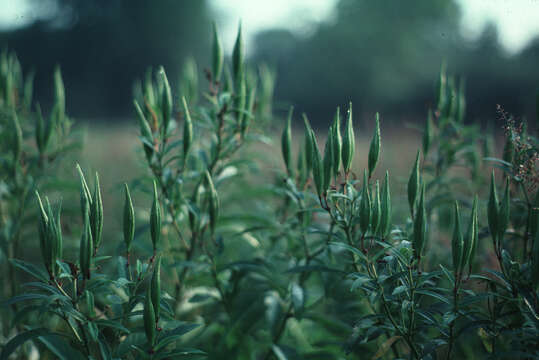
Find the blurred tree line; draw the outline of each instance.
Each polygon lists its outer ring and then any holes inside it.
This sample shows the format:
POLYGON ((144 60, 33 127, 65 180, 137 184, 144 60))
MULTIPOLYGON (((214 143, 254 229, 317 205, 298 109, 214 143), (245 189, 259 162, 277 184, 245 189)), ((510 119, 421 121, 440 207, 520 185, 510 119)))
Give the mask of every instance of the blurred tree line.
MULTIPOLYGON (((437 77, 442 61, 446 62, 450 73, 459 74, 465 77, 469 119, 485 121, 496 118, 496 104, 501 104, 509 112, 535 121, 535 99, 539 85, 539 38, 517 55, 509 55, 500 46, 495 25, 488 25, 476 41, 465 40, 460 33, 460 9, 454 0, 406 1, 372 0, 339 0, 334 18, 318 25, 310 36, 301 36, 286 30, 275 29, 257 34, 251 57, 251 63, 267 62, 277 70, 276 97, 283 100, 282 109, 292 102, 301 111, 307 112, 314 122, 325 122, 332 118, 335 107, 353 100, 356 113, 370 116, 380 110, 386 119, 405 120, 422 119, 434 102, 437 77)), ((133 80, 142 77, 148 65, 164 65, 172 80, 178 79, 182 64, 189 54, 200 59, 209 49, 211 11, 207 1, 195 0, 92 0, 35 0, 55 2, 58 8, 55 16, 20 29, 0 33, 0 44, 16 51, 26 69, 33 65, 37 70, 37 98, 47 99, 50 79, 41 77, 50 74, 55 63, 61 64, 68 93, 68 105, 75 116, 102 117, 120 117, 130 115, 133 80)))

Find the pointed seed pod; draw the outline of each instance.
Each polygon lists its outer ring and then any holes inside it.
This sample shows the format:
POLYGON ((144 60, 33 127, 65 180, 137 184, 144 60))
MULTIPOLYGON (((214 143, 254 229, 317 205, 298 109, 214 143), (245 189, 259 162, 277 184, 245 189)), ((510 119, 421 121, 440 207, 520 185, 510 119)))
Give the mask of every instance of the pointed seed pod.
POLYGON ((352 163, 355 150, 355 138, 352 120, 352 103, 350 103, 347 119, 346 126, 343 137, 342 156, 343 169, 346 175, 349 173, 352 163))
POLYGON ((380 187, 379 182, 377 179, 375 187, 375 191, 373 195, 372 211, 371 226, 371 230, 373 234, 378 234, 381 216, 381 208, 380 191, 380 187))
POLYGON ((123 222, 123 226, 124 240, 126 247, 128 253, 131 248, 132 242, 134 237, 135 227, 135 217, 134 210, 130 193, 129 189, 127 184, 124 184, 125 194, 124 207, 123 222))
POLYGON ((221 74, 222 74, 224 54, 223 50, 218 34, 217 26, 215 22, 213 22, 213 34, 212 57, 212 71, 213 81, 217 83, 220 82, 221 74))
POLYGON ((146 336, 148 342, 152 348, 155 344, 156 336, 156 319, 154 306, 152 302, 151 287, 148 287, 144 303, 143 314, 144 327, 146 336))
POLYGON ((360 230, 363 236, 368 232, 371 219, 371 203, 369 187, 367 174, 367 170, 364 170, 363 185, 362 193, 359 207, 360 223, 360 230))
POLYGON ((383 239, 389 234, 391 224, 392 208, 390 191, 389 180, 389 174, 386 170, 386 173, 381 198, 381 217, 380 222, 379 233, 383 239))
POLYGON ((85 212, 90 211, 90 207, 92 202, 92 197, 89 188, 85 179, 84 174, 79 164, 76 164, 76 168, 79 174, 81 186, 81 195, 80 193, 81 201, 81 208, 83 221, 86 215, 85 212))
POLYGON ((324 180, 324 176, 323 165, 321 155, 318 146, 316 138, 313 130, 311 128, 310 135, 311 133, 312 152, 313 150, 312 157, 312 172, 316 190, 319 197, 323 196, 324 180))
POLYGON ((160 206, 156 182, 154 179, 153 186, 153 199, 151 211, 150 216, 150 228, 153 250, 155 254, 159 242, 161 234, 161 208, 160 206))
POLYGON ((495 180, 494 171, 492 171, 491 176, 490 191, 488 205, 487 213, 489 228, 491 235, 493 239, 494 243, 496 243, 499 231, 498 230, 498 224, 499 202, 497 193, 495 180))
POLYGON ((425 190, 425 185, 423 184, 420 193, 418 206, 416 215, 414 219, 414 227, 413 240, 412 245, 416 254, 417 258, 420 259, 426 242, 427 232, 427 222, 424 196, 425 190))
POLYGON ((191 146, 193 135, 193 125, 191 116, 187 105, 186 98, 182 96, 182 101, 185 117, 184 121, 183 138, 183 151, 184 161, 186 161, 191 146))
POLYGON ((46 213, 44 206, 38 191, 36 189, 35 193, 37 198, 40 211, 39 232, 40 247, 42 258, 45 264, 47 271, 51 272, 51 269, 49 261, 50 246, 51 246, 48 235, 49 223, 49 218, 46 213))
POLYGON ((233 50, 232 58, 233 66, 233 71, 234 79, 237 83, 243 75, 244 59, 244 46, 242 34, 242 26, 240 22, 237 35, 235 43, 233 50))
POLYGON ((323 166, 323 173, 324 177, 323 182, 323 192, 327 192, 331 184, 331 178, 333 174, 333 163, 334 159, 333 152, 333 131, 331 126, 328 133, 328 138, 327 138, 324 151, 323 166))
POLYGON ((468 260, 469 267, 469 271, 471 274, 473 264, 477 250, 478 245, 479 241, 479 230, 478 207, 478 197, 479 196, 475 195, 472 208, 472 214, 474 226, 473 233, 473 238, 472 245, 470 253, 470 256, 468 260))
POLYGON ((370 148, 368 156, 368 160, 369 178, 371 178, 379 159, 379 157, 381 142, 380 128, 379 113, 377 112, 375 116, 375 128, 372 140, 371 141, 370 148))
POLYGON ((474 246, 474 242, 477 241, 477 202, 475 198, 474 200, 470 217, 470 219, 466 235, 464 239, 463 262, 462 260, 461 268, 462 270, 466 264, 472 264, 473 259, 471 258, 473 251, 474 246))
POLYGON ((498 234, 498 242, 502 241, 510 221, 510 184, 509 177, 506 178, 506 183, 504 192, 504 196, 501 202, 501 205, 498 212, 497 226, 498 234))
POLYGON ((425 156, 428 154, 432 141, 433 134, 432 133, 432 123, 433 119, 431 118, 433 117, 431 108, 429 109, 424 131, 423 136, 423 152, 425 156))
POLYGON ((291 161, 291 123, 293 111, 293 106, 291 106, 289 110, 285 126, 283 129, 281 137, 281 147, 283 159, 289 177, 293 176, 292 166, 291 161))
POLYGON ((419 170, 420 164, 420 151, 418 150, 413 168, 411 174, 409 178, 407 190, 408 192, 408 199, 410 210, 413 215, 414 212, 414 207, 417 196, 417 193, 419 189, 420 181, 420 174, 419 170))
POLYGON ((83 222, 83 227, 82 234, 80 242, 79 251, 79 262, 82 275, 86 279, 90 279, 90 270, 92 258, 93 248, 93 242, 91 230, 90 226, 89 215, 88 210, 86 210, 83 222))
POLYGON ((61 123, 64 119, 65 115, 65 90, 60 68, 56 65, 54 72, 55 104, 56 111, 57 117, 57 124, 61 123))
POLYGON ((305 128, 304 137, 305 135, 305 156, 306 162, 307 178, 311 172, 312 168, 313 158, 314 149, 313 151, 313 142, 311 134, 312 130, 308 119, 305 113, 303 116, 305 128))
POLYGON ((90 217, 91 227, 94 243, 94 255, 100 246, 102 238, 103 220, 103 206, 98 173, 96 172, 95 176, 95 180, 94 191, 92 196, 93 200, 90 209, 90 217))
POLYGON ((205 174, 206 178, 206 182, 208 194, 209 212, 209 218, 211 233, 214 234, 215 232, 217 222, 219 214, 219 207, 220 207, 218 195, 213 182, 210 175, 207 170, 205 174))
POLYGON ((161 77, 163 85, 162 101, 162 107, 163 129, 163 133, 166 134, 169 128, 173 108, 172 95, 171 88, 167 77, 164 68, 160 66, 159 73, 161 77))
POLYGON ((455 274, 459 273, 462 268, 466 265, 463 261, 464 240, 463 239, 460 223, 460 213, 458 203, 459 202, 455 201, 455 220, 453 232, 452 245, 452 251, 453 267, 455 274))
POLYGON ((159 320, 160 310, 161 288, 161 278, 160 274, 161 266, 161 258, 159 255, 156 261, 154 269, 152 276, 151 283, 151 299, 153 306, 156 320, 156 324, 159 320))
POLYGON ((341 162, 342 144, 342 139, 340 127, 341 127, 340 120, 340 109, 338 106, 337 108, 332 127, 332 134, 333 138, 332 142, 333 148, 333 155, 334 159, 333 162, 333 170, 335 178, 337 178, 339 174, 340 166, 341 162))

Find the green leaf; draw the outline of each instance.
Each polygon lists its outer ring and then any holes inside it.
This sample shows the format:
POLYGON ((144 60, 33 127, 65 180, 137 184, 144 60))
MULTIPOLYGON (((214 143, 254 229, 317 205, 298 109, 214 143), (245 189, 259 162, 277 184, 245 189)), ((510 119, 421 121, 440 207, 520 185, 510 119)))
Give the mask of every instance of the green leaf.
POLYGON ((8 357, 20 346, 27 341, 34 339, 41 336, 54 335, 56 334, 45 328, 37 328, 27 331, 23 332, 17 335, 8 341, 3 347, 2 351, 0 355, 0 360, 8 360, 8 357))
POLYGON ((44 282, 48 282, 49 278, 47 274, 45 272, 34 265, 25 261, 17 259, 9 259, 9 262, 14 266, 36 278, 44 282))

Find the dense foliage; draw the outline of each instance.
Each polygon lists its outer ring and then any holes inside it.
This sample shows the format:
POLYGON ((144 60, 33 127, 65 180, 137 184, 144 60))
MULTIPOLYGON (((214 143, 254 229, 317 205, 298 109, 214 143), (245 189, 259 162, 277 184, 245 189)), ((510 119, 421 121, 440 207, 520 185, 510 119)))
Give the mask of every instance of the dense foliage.
MULTIPOLYGON (((192 64, 188 64, 178 91, 173 90, 162 67, 136 85, 134 106, 140 131, 141 159, 148 171, 139 178, 128 182, 117 196, 124 199, 123 209, 107 209, 103 204, 98 173, 90 183, 79 166, 80 211, 69 205, 66 214, 44 194, 56 195, 38 180, 51 168, 64 139, 66 123, 63 88, 59 72, 55 73, 56 104, 48 121, 30 112, 31 79, 23 86, 21 72, 13 55, 2 58, 0 135, 2 150, 1 177, 2 263, 6 270, 2 323, 4 338, 0 359, 27 358, 38 350, 43 358, 142 359, 201 358, 220 359, 437 358, 458 359, 468 357, 539 358, 539 243, 538 142, 522 125, 500 110, 507 124, 503 159, 497 159, 491 149, 492 137, 464 121, 466 107, 463 83, 441 70, 436 107, 428 113, 421 147, 405 181, 395 181, 391 169, 377 170, 384 146, 378 113, 364 171, 353 169, 357 151, 352 103, 342 120, 339 108, 331 123, 323 150, 305 114, 303 138, 292 131, 294 112, 291 107, 280 138, 284 166, 276 171, 261 153, 273 141, 265 134, 272 129, 273 74, 263 67, 257 72, 245 62, 241 28, 229 63, 225 62, 218 34, 214 26, 212 56, 206 75, 207 89, 203 91, 192 64), (22 251, 13 251, 22 241, 18 234, 23 218, 33 240, 24 244, 41 251, 41 263, 30 262, 22 251), (105 238, 103 230, 114 216, 122 220, 122 236, 105 238), (149 194, 147 204, 136 204, 131 191, 149 194), (405 199, 392 195, 398 186, 406 187, 405 199), (64 248, 77 249, 66 254, 64 248)), ((68 199, 71 187, 60 189, 68 199)))

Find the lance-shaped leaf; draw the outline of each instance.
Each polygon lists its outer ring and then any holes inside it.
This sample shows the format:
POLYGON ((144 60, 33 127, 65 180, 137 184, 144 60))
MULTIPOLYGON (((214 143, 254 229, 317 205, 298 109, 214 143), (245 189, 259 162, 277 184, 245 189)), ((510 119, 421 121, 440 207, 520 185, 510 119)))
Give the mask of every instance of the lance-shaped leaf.
POLYGON ((285 126, 282 133, 281 138, 281 147, 283 159, 287 172, 288 176, 292 176, 293 174, 291 159, 291 124, 293 112, 293 106, 291 106, 289 110, 285 126))
POLYGON ((212 74, 214 82, 220 82, 221 74, 222 74, 224 54, 223 50, 218 34, 217 26, 215 22, 213 22, 213 34, 212 57, 212 74))
POLYGON ((133 205, 128 185, 124 183, 125 195, 124 205, 123 220, 123 227, 124 241, 128 252, 130 251, 132 243, 134 237, 135 225, 135 217, 133 205))
POLYGON ((454 213, 455 219, 452 242, 452 250, 453 268, 456 274, 467 264, 463 264, 463 260, 464 240, 462 234, 460 222, 460 212, 457 200, 455 202, 455 209, 454 213))
POLYGON ((158 322, 160 314, 160 310, 161 288, 161 278, 160 274, 161 266, 161 257, 159 256, 156 261, 151 281, 151 298, 155 314, 156 322, 158 322))
POLYGON ((156 182, 154 179, 153 186, 153 199, 151 211, 150 216, 150 229, 153 249, 154 253, 156 251, 158 246, 161 234, 161 206, 160 206, 156 182))
POLYGON ((433 129, 432 131, 433 123, 432 125, 433 118, 432 111, 433 110, 429 109, 424 131, 423 136, 423 152, 426 157, 427 155, 431 145, 433 136, 433 129))
POLYGON ((147 340, 151 347, 155 346, 156 334, 156 321, 155 310, 152 302, 151 291, 151 287, 148 287, 144 302, 143 315, 144 327, 147 340))
POLYGON ((389 233, 391 225, 392 209, 390 190, 389 179, 389 174, 387 170, 386 172, 381 197, 381 214, 379 230, 379 233, 384 239, 389 233))
POLYGON ((360 230, 363 235, 365 235, 369 228, 371 217, 371 203, 369 187, 367 174, 367 170, 364 170, 363 186, 362 190, 360 203, 359 207, 360 223, 360 230))
POLYGON ((91 228, 94 241, 94 253, 96 253, 101 243, 102 238, 103 220, 103 206, 98 173, 96 171, 95 178, 94 191, 92 197, 93 201, 90 207, 90 216, 91 228))
POLYGON ((232 56, 234 80, 238 83, 243 75, 244 59, 244 46, 242 34, 242 27, 240 22, 237 35, 234 47, 232 56))
POLYGON ((371 230, 373 234, 377 234, 379 229, 381 216, 381 208, 380 191, 380 187, 379 182, 377 179, 375 186, 375 191, 373 195, 372 207, 371 226, 371 230))
POLYGON ((348 174, 350 170, 352 164, 353 158, 355 151, 355 138, 353 126, 352 115, 352 103, 350 103, 345 130, 343 135, 342 156, 343 169, 346 174, 348 174))
POLYGON ((186 160, 192 143, 193 135, 193 125, 192 120, 189 109, 187 105, 186 98, 182 96, 182 101, 185 118, 184 117, 183 140, 183 149, 184 163, 186 160))
POLYGON ((417 210, 417 213, 414 218, 414 227, 413 240, 412 244, 417 257, 421 258, 426 241, 427 233, 427 221, 425 205, 425 184, 421 188, 417 210))
POLYGON ((411 213, 413 214, 418 191, 420 184, 420 174, 419 170, 420 164, 420 151, 418 150, 416 157, 415 162, 410 175, 407 188, 408 192, 408 200, 411 213))
POLYGON ((502 241, 510 221, 510 181, 508 176, 506 179, 506 183, 504 192, 504 196, 501 203, 498 213, 497 227, 498 233, 498 242, 502 241))
POLYGON ((312 131, 309 121, 305 113, 304 112, 303 117, 305 128, 304 134, 305 140, 305 157, 306 163, 307 177, 311 173, 313 160, 313 139, 311 135, 312 131))
POLYGON ((379 113, 376 113, 375 118, 375 128, 372 140, 371 141, 370 148, 368 156, 368 160, 369 178, 371 178, 379 159, 379 157, 381 142, 380 128, 379 113))
POLYGON ((170 85, 164 69, 163 67, 160 67, 159 72, 162 81, 163 87, 161 105, 163 124, 163 131, 164 135, 168 131, 171 118, 172 110, 173 106, 172 99, 172 94, 170 85))
POLYGON ((218 195, 211 177, 208 171, 206 171, 205 176, 206 180, 209 208, 209 220, 211 233, 214 234, 215 232, 217 222, 219 215, 219 211, 220 205, 218 195))
POLYGON ((498 224, 499 202, 497 193, 494 172, 493 170, 491 174, 490 191, 488 205, 487 213, 489 228, 491 235, 493 239, 494 243, 496 243, 498 235, 498 224))

